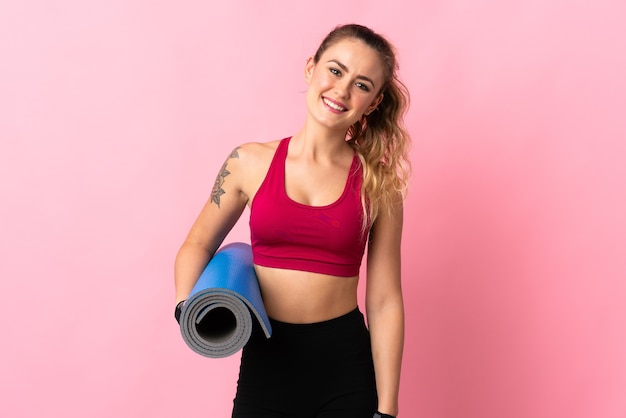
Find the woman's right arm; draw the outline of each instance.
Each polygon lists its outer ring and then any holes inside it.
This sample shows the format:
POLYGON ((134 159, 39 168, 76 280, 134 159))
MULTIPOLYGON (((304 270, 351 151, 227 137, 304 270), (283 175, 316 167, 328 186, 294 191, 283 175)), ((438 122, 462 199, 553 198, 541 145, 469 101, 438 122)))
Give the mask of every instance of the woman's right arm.
POLYGON ((175 304, 187 298, 200 275, 229 232, 240 217, 249 199, 243 191, 243 186, 247 175, 245 158, 240 158, 241 148, 236 148, 228 157, 217 176, 210 198, 201 211, 184 242, 178 252, 175 261, 175 304))

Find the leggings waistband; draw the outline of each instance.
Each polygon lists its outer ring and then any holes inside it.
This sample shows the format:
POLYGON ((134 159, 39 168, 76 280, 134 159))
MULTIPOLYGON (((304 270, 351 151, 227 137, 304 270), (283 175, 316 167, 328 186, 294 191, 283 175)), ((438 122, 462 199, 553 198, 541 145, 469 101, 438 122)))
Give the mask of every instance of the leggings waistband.
POLYGON ((290 332, 296 332, 300 331, 304 332, 317 331, 321 331, 325 329, 331 329, 337 327, 341 327, 353 323, 363 323, 364 318, 358 306, 355 309, 341 316, 320 322, 308 323, 303 323, 305 324, 284 322, 269 318, 273 329, 283 330, 290 332))

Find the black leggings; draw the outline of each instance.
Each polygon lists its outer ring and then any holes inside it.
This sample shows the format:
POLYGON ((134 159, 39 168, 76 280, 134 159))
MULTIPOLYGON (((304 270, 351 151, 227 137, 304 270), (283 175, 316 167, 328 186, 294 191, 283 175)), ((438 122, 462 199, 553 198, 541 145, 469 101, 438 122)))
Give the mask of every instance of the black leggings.
POLYGON ((272 320, 273 333, 271 339, 266 339, 259 328, 255 329, 250 340, 243 350, 237 390, 232 418, 371 418, 376 410, 377 400, 369 333, 365 325, 363 316, 358 308, 346 315, 327 321, 311 324, 290 324, 272 320))

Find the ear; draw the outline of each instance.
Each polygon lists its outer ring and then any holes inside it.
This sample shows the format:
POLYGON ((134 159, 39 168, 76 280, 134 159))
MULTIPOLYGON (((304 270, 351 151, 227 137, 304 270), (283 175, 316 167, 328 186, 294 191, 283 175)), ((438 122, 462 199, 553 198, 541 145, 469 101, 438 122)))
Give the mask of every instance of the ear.
POLYGON ((384 95, 382 92, 372 103, 368 108, 365 113, 367 115, 368 115, 374 111, 382 101, 384 96, 384 95))
POLYGON ((315 63, 313 58, 312 56, 307 59, 304 71, 305 73, 305 82, 310 83, 312 77, 313 71, 315 67, 315 63))

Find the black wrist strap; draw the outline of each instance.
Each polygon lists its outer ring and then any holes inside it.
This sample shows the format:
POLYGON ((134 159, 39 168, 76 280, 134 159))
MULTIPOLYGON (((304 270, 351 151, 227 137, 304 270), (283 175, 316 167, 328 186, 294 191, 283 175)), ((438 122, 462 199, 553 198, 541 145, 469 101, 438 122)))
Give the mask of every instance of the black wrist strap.
POLYGON ((377 410, 373 417, 374 418, 397 418, 391 415, 382 413, 378 411, 377 410))
POLYGON ((180 317, 182 312, 182 308, 184 304, 185 300, 181 300, 183 301, 178 302, 177 306, 176 304, 174 315, 177 322, 180 323, 180 317))

